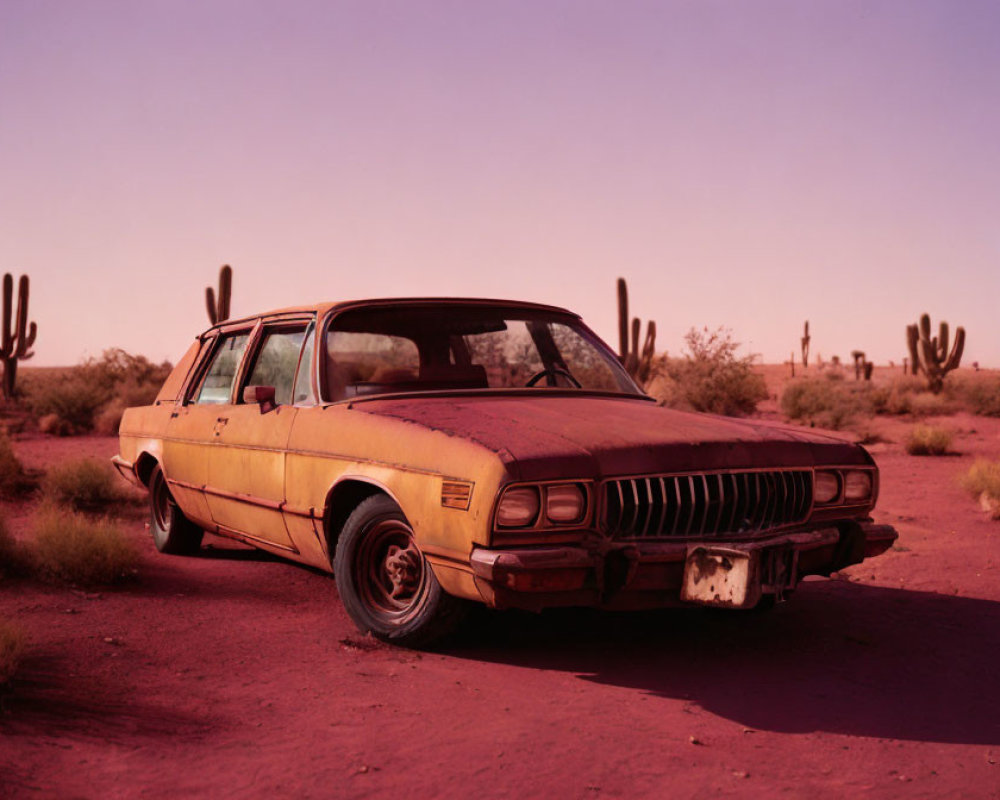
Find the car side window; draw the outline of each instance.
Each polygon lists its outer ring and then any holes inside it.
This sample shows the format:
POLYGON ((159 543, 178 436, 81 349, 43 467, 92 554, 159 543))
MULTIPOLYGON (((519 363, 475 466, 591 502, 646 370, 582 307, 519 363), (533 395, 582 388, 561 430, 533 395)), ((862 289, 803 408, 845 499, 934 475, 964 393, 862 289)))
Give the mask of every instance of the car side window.
POLYGON ((249 332, 222 335, 192 401, 196 404, 222 404, 229 403, 236 374, 249 338, 249 332))
POLYGON ((275 386, 275 404, 286 405, 292 403, 293 385, 305 334, 305 326, 295 329, 281 329, 266 331, 247 384, 249 386, 275 386))

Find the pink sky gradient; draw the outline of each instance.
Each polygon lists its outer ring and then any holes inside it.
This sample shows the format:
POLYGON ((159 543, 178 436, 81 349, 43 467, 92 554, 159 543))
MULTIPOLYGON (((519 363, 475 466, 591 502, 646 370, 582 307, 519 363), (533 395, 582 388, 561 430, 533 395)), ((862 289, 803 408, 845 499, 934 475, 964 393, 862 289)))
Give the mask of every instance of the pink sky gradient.
POLYGON ((498 296, 554 303, 573 308, 610 341, 615 339, 614 279, 628 277, 634 313, 659 324, 658 348, 678 355, 689 327, 729 325, 738 340, 770 362, 787 359, 809 318, 813 354, 848 356, 856 347, 880 364, 905 355, 904 327, 924 311, 968 330, 966 360, 1000 367, 1000 4, 993 2, 705 2, 545 2, 248 2, 118 2, 6 0, 0 6, 0 270, 32 276, 31 316, 40 326, 33 365, 67 365, 112 346, 172 361, 207 323, 202 296, 223 262, 234 265, 233 315, 327 299, 406 295, 498 296))

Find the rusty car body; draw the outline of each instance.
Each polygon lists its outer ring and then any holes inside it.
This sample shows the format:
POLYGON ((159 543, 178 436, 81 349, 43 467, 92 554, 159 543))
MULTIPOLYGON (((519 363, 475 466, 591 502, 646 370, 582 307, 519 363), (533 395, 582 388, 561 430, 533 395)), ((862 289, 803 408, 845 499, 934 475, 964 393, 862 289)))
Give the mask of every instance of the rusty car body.
POLYGON ((897 533, 870 518, 878 493, 878 469, 863 447, 800 429, 660 408, 633 383, 612 351, 571 312, 550 306, 494 300, 394 299, 316 305, 227 320, 198 335, 151 405, 126 411, 115 466, 126 478, 149 489, 153 542, 164 553, 195 553, 206 530, 333 573, 345 607, 360 629, 401 645, 423 646, 452 630, 472 600, 494 607, 532 609, 572 605, 619 609, 661 607, 685 602, 748 609, 785 598, 806 575, 825 575, 887 550, 897 533))

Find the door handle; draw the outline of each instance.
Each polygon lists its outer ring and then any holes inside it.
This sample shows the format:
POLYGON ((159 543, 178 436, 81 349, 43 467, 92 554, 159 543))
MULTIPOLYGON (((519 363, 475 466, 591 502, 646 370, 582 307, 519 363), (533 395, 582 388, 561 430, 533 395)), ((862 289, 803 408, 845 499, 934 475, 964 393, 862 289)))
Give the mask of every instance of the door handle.
POLYGON ((219 436, 229 420, 225 417, 218 417, 214 427, 214 435, 219 436))

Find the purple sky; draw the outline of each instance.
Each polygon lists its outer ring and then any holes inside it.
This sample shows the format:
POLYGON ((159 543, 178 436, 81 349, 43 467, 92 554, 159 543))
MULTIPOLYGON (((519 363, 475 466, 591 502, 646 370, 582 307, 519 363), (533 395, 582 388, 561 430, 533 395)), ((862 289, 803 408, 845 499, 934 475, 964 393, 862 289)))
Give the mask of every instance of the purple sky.
POLYGON ((966 360, 1000 367, 1000 4, 993 2, 705 2, 545 2, 336 2, 5 0, 0 5, 0 270, 32 277, 31 311, 40 328, 33 365, 69 364, 113 346, 172 361, 207 323, 202 294, 224 262, 235 267, 233 313, 240 314, 326 299, 397 295, 498 296, 549 302, 573 308, 610 341, 615 337, 614 279, 628 277, 634 314, 658 321, 658 349, 678 354, 689 327, 729 325, 738 340, 770 362, 786 359, 810 319, 813 354, 846 356, 857 347, 879 363, 905 355, 904 327, 923 311, 968 329, 966 360))

